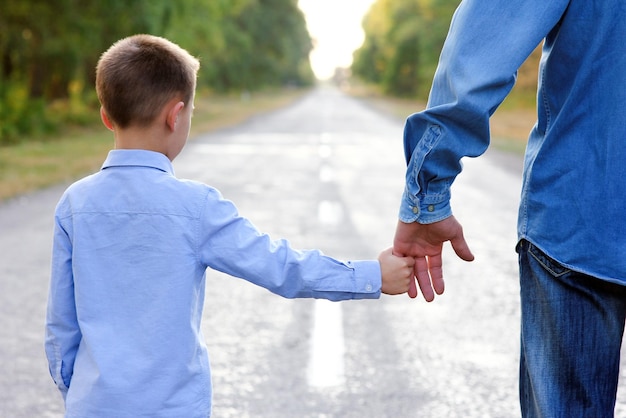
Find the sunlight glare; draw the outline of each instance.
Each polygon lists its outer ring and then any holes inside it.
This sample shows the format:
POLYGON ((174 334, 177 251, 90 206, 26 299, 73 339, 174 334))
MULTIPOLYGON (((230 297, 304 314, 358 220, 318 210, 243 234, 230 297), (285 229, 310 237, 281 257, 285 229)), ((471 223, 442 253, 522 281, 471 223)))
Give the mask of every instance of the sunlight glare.
POLYGON ((362 45, 364 38, 364 34, 361 24, 364 16, 375 0, 299 0, 298 4, 305 16, 309 32, 314 44, 314 48, 310 55, 311 66, 317 78, 322 80, 332 77, 336 67, 349 67, 352 62, 352 53, 362 45))

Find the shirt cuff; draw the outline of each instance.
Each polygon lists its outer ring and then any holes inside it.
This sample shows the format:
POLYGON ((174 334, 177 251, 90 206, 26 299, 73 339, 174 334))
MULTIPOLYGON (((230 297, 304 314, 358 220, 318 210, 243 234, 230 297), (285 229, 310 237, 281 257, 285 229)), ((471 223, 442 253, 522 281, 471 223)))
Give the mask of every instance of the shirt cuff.
POLYGON ((417 222, 421 224, 429 224, 443 220, 451 216, 452 214, 450 203, 449 193, 443 195, 429 196, 423 196, 421 200, 417 197, 410 195, 405 189, 400 207, 399 216, 400 221, 407 223, 417 222))
POLYGON ((355 285, 354 294, 354 299, 376 299, 380 297, 382 285, 382 275, 379 261, 375 260, 360 260, 347 262, 348 265, 354 269, 354 281, 355 285))

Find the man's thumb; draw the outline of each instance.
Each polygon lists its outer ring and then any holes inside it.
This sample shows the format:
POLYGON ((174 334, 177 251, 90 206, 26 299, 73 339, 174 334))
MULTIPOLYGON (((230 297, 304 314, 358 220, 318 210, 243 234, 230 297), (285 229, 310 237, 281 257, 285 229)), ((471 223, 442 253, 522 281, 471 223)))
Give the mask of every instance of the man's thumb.
POLYGON ((462 234, 461 236, 450 241, 451 245, 458 257, 464 260, 469 262, 474 260, 474 256, 471 251, 462 234))

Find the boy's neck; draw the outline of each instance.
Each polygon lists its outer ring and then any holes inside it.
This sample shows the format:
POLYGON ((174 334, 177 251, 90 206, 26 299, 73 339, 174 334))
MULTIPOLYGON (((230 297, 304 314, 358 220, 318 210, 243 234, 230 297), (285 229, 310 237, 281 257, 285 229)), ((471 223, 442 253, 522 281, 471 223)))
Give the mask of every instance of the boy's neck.
POLYGON ((167 139, 163 137, 163 132, 155 132, 155 129, 149 128, 126 128, 128 129, 118 130, 115 131, 115 149, 143 149, 162 153, 166 155, 166 147, 167 139))
POLYGON ((173 99, 165 105, 159 115, 147 126, 133 125, 121 128, 110 121, 103 106, 101 110, 101 118, 106 127, 114 132, 115 144, 114 149, 139 149, 160 152, 172 161, 181 151, 188 137, 193 107, 185 107, 184 103, 177 99, 173 99))

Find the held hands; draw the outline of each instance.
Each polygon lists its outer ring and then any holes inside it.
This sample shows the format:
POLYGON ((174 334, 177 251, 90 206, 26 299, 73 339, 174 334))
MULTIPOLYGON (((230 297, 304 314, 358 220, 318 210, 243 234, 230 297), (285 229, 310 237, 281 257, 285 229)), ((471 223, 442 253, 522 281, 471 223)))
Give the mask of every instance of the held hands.
MULTIPOLYGON (((464 238, 462 228, 453 215, 443 220, 432 224, 406 223, 399 221, 397 227, 394 241, 393 254, 400 256, 409 256, 415 258, 414 275, 425 300, 429 302, 435 299, 434 291, 439 295, 444 292, 444 283, 442 269, 442 246, 445 241, 449 241, 458 257, 466 261, 472 261, 474 257, 464 238)), ((412 299, 418 295, 415 281, 411 278, 408 294, 412 299)))
POLYGON ((399 257, 392 254, 392 247, 380 253, 378 257, 381 269, 382 279, 382 292, 391 295, 395 295, 405 293, 409 290, 410 284, 413 280, 414 272, 413 274, 415 261, 413 257, 399 257))

